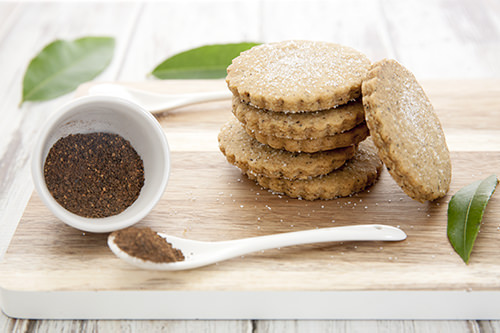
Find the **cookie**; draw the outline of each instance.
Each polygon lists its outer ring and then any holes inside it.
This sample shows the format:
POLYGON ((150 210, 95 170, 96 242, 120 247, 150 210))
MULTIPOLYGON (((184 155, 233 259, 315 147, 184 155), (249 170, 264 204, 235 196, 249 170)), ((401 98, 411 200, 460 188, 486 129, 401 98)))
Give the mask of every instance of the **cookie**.
POLYGON ((371 63, 366 56, 355 49, 337 44, 325 42, 297 41, 287 41, 260 45, 243 52, 233 60, 227 71, 226 83, 233 94, 241 100, 259 108, 280 112, 285 111, 289 112, 314 111, 329 109, 346 103, 359 97, 361 93, 361 84, 367 73, 371 63))
POLYGON ((305 153, 292 153, 287 151, 274 149, 266 145, 261 144, 247 134, 244 128, 236 119, 232 119, 222 127, 218 137, 220 149, 230 163, 235 165, 244 172, 250 172, 263 175, 267 177, 274 178, 281 177, 289 179, 305 179, 321 175, 326 174, 342 166, 346 160, 352 157, 356 151, 354 146, 333 150, 311 154, 305 153))
POLYGON ((254 180, 261 186, 275 192, 282 193, 295 198, 302 198, 307 200, 324 199, 332 199, 347 196, 363 190, 374 183, 377 179, 383 165, 377 154, 376 149, 369 139, 360 144, 358 150, 353 158, 349 160, 340 168, 326 175, 306 180, 290 180, 282 178, 271 178, 248 171, 246 173, 250 179, 254 180))
POLYGON ((283 149, 292 152, 303 152, 312 153, 322 151, 347 147, 351 145, 356 145, 365 139, 370 134, 365 122, 364 122, 348 131, 330 136, 326 136, 321 138, 313 139, 296 140, 277 137, 272 135, 267 135, 257 131, 252 131, 247 128, 247 133, 261 143, 266 144, 276 149, 283 149))
POLYGON ((265 135, 272 135, 277 137, 300 140, 330 136, 352 129, 359 124, 364 121, 364 111, 361 99, 357 101, 352 102, 327 110, 313 112, 291 113, 280 113, 256 108, 248 104, 241 102, 237 97, 233 97, 232 108, 233 113, 250 131, 257 131, 265 135))
POLYGON ((451 163, 450 156, 441 125, 432 105, 421 86, 411 72, 394 60, 382 60, 371 67, 367 80, 363 84, 363 102, 365 109, 367 123, 380 157, 395 180, 410 197, 421 202, 433 200, 443 196, 447 193, 451 180, 451 163))

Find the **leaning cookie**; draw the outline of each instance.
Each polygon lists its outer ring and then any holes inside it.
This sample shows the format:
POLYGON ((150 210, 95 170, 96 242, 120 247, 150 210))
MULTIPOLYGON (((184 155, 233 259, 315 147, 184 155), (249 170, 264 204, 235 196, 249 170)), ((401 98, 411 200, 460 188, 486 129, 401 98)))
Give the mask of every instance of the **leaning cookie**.
POLYGON ((281 150, 274 149, 258 142, 247 134, 243 127, 236 119, 232 119, 222 127, 218 137, 220 149, 230 163, 235 165, 244 172, 250 172, 264 175, 271 178, 283 177, 290 179, 305 179, 321 175, 326 174, 342 166, 346 160, 352 157, 355 152, 355 147, 352 146, 340 149, 310 154, 304 153, 299 154, 281 150))
POLYGON ((259 185, 275 192, 282 193, 295 198, 302 198, 308 200, 323 199, 325 200, 348 196, 361 191, 372 184, 377 180, 383 164, 379 158, 372 142, 368 139, 360 144, 359 148, 354 157, 346 162, 344 166, 326 175, 306 180, 292 180, 281 178, 271 178, 248 171, 246 173, 249 178, 256 181, 259 185))
POLYGON ((363 102, 365 109, 367 124, 374 142, 379 151, 379 156, 386 165, 391 175, 400 186, 410 197, 421 202, 438 198, 443 196, 447 193, 451 180, 451 163, 450 156, 441 125, 432 105, 422 88, 412 73, 394 60, 382 60, 372 66, 368 78, 363 84, 363 102))
POLYGON ((361 84, 367 73, 371 63, 364 54, 352 48, 328 42, 300 41, 287 41, 260 45, 243 52, 233 60, 227 71, 226 81, 231 92, 245 103, 249 103, 259 108, 280 112, 285 111, 290 112, 313 111, 329 109, 346 103, 359 97, 361 93, 361 84))
POLYGON ((271 135, 266 135, 257 131, 252 131, 247 128, 247 133, 261 143, 266 144, 276 149, 283 149, 292 152, 304 152, 311 153, 335 149, 356 145, 370 135, 365 122, 362 123, 349 131, 330 136, 327 136, 315 139, 296 140, 278 137, 271 135))
POLYGON ((272 135, 277 137, 300 140, 325 137, 341 133, 351 129, 363 122, 364 122, 364 109, 361 100, 352 102, 327 110, 312 112, 290 113, 275 112, 256 108, 246 103, 240 101, 237 97, 233 97, 232 108, 233 113, 249 130, 259 132, 265 135, 272 135))

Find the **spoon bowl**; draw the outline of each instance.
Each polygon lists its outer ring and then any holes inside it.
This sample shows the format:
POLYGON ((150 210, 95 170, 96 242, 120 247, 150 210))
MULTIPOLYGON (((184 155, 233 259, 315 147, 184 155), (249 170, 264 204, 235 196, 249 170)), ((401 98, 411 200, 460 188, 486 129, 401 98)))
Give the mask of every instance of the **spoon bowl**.
POLYGON ((119 248, 114 241, 114 235, 108 236, 108 246, 115 255, 133 265, 143 269, 173 271, 191 269, 204 266, 250 253, 270 249, 288 246, 314 243, 339 241, 400 241, 406 239, 406 234, 400 229, 391 226, 373 224, 369 225, 363 225, 325 228, 255 237, 226 241, 210 242, 193 240, 157 233, 163 238, 184 254, 185 260, 181 261, 165 263, 158 263, 131 256, 119 248))

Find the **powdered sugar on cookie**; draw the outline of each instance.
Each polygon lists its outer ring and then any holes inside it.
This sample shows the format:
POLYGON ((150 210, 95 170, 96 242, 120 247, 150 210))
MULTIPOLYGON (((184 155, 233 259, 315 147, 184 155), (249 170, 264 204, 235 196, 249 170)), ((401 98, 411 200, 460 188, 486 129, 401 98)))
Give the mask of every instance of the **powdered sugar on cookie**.
POLYGON ((365 77, 371 63, 366 56, 352 48, 332 43, 307 41, 286 41, 278 43, 263 44, 242 53, 239 57, 235 58, 228 68, 228 75, 226 79, 229 89, 241 100, 257 107, 279 112, 286 111, 290 112, 313 111, 328 109, 345 103, 360 96, 361 90, 361 82, 365 77))
POLYGON ((393 178, 409 196, 418 201, 434 200, 445 195, 448 191, 451 180, 451 161, 443 130, 433 107, 424 91, 411 72, 394 60, 382 60, 372 66, 368 78, 363 84, 363 101, 367 123, 374 142, 378 149, 380 157, 386 165, 393 178))

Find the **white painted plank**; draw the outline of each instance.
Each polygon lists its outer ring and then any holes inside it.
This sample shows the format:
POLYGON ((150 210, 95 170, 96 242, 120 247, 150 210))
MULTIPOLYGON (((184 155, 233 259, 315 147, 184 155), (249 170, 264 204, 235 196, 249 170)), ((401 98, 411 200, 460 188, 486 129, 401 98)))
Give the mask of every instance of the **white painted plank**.
POLYGON ((56 332, 60 333, 71 332, 89 333, 98 332, 120 332, 124 333, 143 332, 204 332, 208 333, 233 332, 252 333, 252 322, 247 320, 219 320, 215 321, 205 320, 104 320, 19 320, 6 319, 4 315, 0 320, 0 325, 4 323, 2 332, 26 332, 49 333, 56 332))
POLYGON ((377 321, 342 321, 344 320, 334 321, 327 320, 321 321, 298 321, 300 320, 285 321, 281 320, 277 321, 271 321, 264 320, 256 322, 256 327, 255 332, 261 333, 274 332, 301 333, 299 332, 397 332, 417 333, 436 332, 445 333, 478 332, 477 323, 473 321, 403 321, 397 320, 389 321, 385 320, 377 321))
POLYGON ((242 1, 168 1, 147 3, 143 9, 124 64, 118 78, 123 81, 132 81, 145 80, 152 70, 165 59, 179 52, 203 45, 259 40, 259 28, 258 2, 242 1))
POLYGON ((478 321, 477 324, 478 328, 477 332, 483 332, 487 333, 500 332, 500 321, 478 321))
POLYGON ((0 42, 4 37, 10 30, 16 19, 20 13, 20 4, 11 2, 0 2, 0 42))
POLYGON ((14 319, 9 318, 2 313, 0 313, 0 331, 3 332, 11 332, 12 330, 12 326, 14 325, 15 321, 14 319))
POLYGON ((395 50, 395 57, 416 74, 417 78, 459 78, 482 77, 498 77, 500 73, 500 63, 497 58, 500 53, 500 31, 498 27, 498 21, 486 6, 484 1, 455 1, 413 0, 409 1, 383 0, 382 5, 389 34, 395 50))
POLYGON ((233 332, 252 333, 252 326, 251 321, 245 320, 235 320, 231 321, 227 320, 219 320, 215 321, 205 320, 159 320, 155 321, 147 320, 142 321, 99 321, 96 327, 97 331, 108 332, 192 332, 205 332, 209 333, 228 332, 233 332))
POLYGON ((264 41, 271 42, 292 39, 303 39, 335 42, 353 47, 363 52, 371 59, 375 61, 385 57, 393 57, 392 47, 384 23, 381 19, 381 9, 379 1, 373 1, 355 0, 346 2, 341 0, 327 1, 316 0, 310 1, 299 1, 291 2, 283 0, 275 0, 273 1, 264 1, 262 5, 262 35, 264 41))
POLYGON ((24 319, 20 320, 13 320, 12 329, 10 330, 14 333, 19 333, 32 332, 43 333, 56 332, 61 333, 84 332, 96 332, 96 321, 84 321, 80 320, 76 321, 48 320, 29 320, 24 319))

